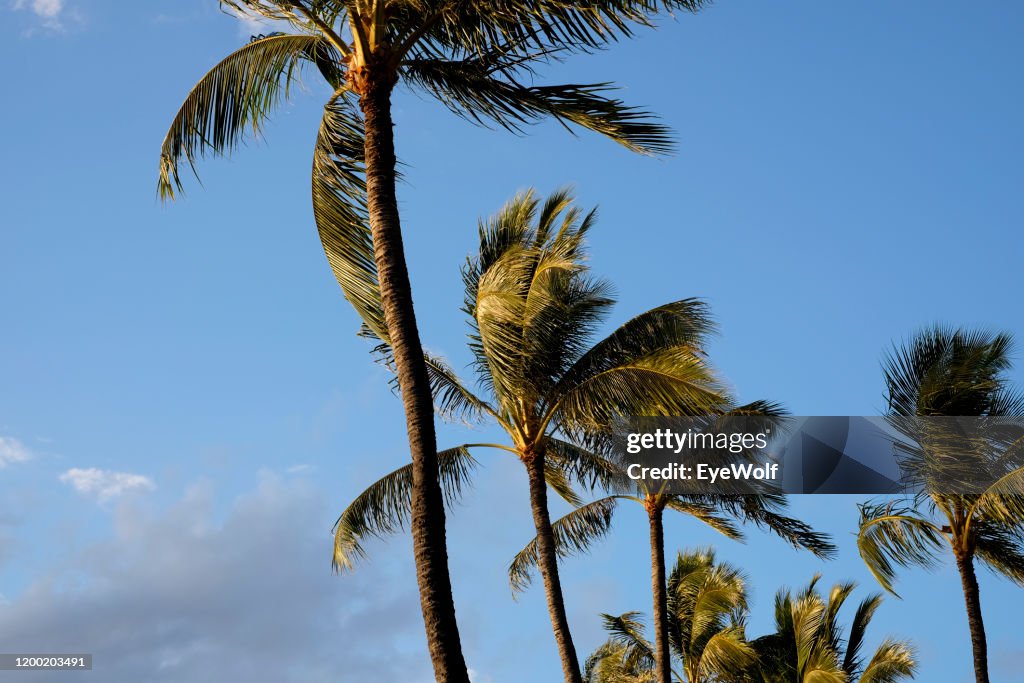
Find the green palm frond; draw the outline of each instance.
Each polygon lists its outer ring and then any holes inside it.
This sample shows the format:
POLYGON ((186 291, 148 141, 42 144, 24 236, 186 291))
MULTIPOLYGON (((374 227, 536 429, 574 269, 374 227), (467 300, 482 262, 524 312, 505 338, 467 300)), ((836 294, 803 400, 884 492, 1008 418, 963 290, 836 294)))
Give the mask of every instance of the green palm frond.
POLYGON ((915 652, 910 642, 886 638, 877 649, 858 679, 858 683, 896 683, 907 678, 913 678, 917 667, 915 652))
POLYGON ((234 52, 218 64, 193 87, 173 121, 162 145, 158 188, 161 198, 170 199, 183 189, 178 166, 183 158, 194 168, 195 161, 206 153, 227 154, 237 147, 248 132, 258 135, 269 115, 284 98, 303 61, 314 61, 332 49, 321 37, 308 35, 275 35, 254 41, 234 52))
POLYGON ((454 113, 477 123, 492 122, 509 131, 521 133, 526 125, 551 117, 571 130, 569 124, 599 133, 635 152, 651 155, 670 153, 673 147, 669 129, 655 122, 649 113, 627 105, 621 100, 607 95, 617 89, 610 83, 540 86, 524 85, 512 74, 487 60, 476 58, 462 61, 432 59, 410 60, 403 67, 405 77, 414 85, 424 89, 454 113))
POLYGON ((936 552, 945 544, 945 537, 937 526, 920 515, 916 509, 897 506, 895 501, 884 505, 861 504, 859 529, 857 542, 860 555, 871 572, 884 589, 894 594, 893 584, 896 577, 896 568, 915 565, 930 568, 937 564, 936 552))
POLYGON ((723 386, 705 362, 688 347, 668 347, 606 369, 567 389, 550 409, 567 433, 604 429, 618 418, 633 415, 700 415, 721 410, 729 401, 723 386))
POLYGON ((985 521, 1004 525, 1008 528, 1019 527, 1024 528, 1024 465, 1006 474, 997 480, 980 495, 973 499, 967 513, 969 517, 976 517, 985 521))
POLYGON ((693 517, 714 529, 728 538, 735 540, 741 540, 745 537, 742 532, 728 516, 721 514, 718 507, 713 504, 702 502, 692 502, 681 496, 668 496, 666 503, 667 508, 693 517))
MULTIPOLYGON (((612 520, 618 497, 611 496, 588 503, 567 514, 552 524, 555 547, 559 557, 564 558, 587 550, 591 543, 607 534, 611 527, 612 520)), ((517 554, 511 563, 508 571, 513 593, 521 592, 529 586, 532 580, 532 570, 537 566, 538 554, 537 541, 535 537, 517 554)))
POLYGON ((591 490, 598 488, 616 493, 625 493, 635 488, 623 471, 605 457, 582 446, 554 437, 549 436, 544 439, 544 447, 547 461, 555 461, 571 480, 591 490))
POLYGON ((389 337, 384 317, 371 235, 367 218, 363 156, 363 121, 344 92, 340 91, 326 105, 315 147, 312 176, 313 211, 319 234, 328 262, 347 299, 357 312, 372 337, 388 344, 389 337))
POLYGON ((815 531, 812 527, 797 519, 780 514, 779 510, 785 509, 787 502, 786 496, 779 494, 758 494, 760 495, 717 496, 717 505, 724 511, 729 511, 740 519, 777 535, 795 548, 807 550, 819 558, 827 559, 835 556, 837 549, 827 534, 815 531))
POLYGON ((694 298, 690 298, 660 306, 643 313, 626 322, 604 339, 593 345, 563 377, 554 393, 556 397, 585 380, 606 370, 643 357, 666 347, 689 347, 695 352, 701 352, 715 328, 706 303, 694 298))
POLYGON ((1003 374, 1009 367, 1009 357, 1012 341, 1008 335, 935 326, 918 333, 908 344, 893 347, 883 363, 890 412, 895 415, 912 416, 944 415, 949 416, 990 415, 998 404, 995 399, 1007 385, 1003 374))
MULTIPOLYGON (((335 541, 332 565, 337 572, 352 569, 356 560, 366 556, 362 543, 367 536, 381 537, 401 531, 411 515, 412 464, 396 470, 377 481, 352 501, 339 517, 334 526, 335 541)), ((439 478, 446 503, 449 507, 455 503, 469 482, 471 473, 478 465, 465 445, 438 452, 439 478)))
POLYGON ((875 593, 861 601, 851 623, 850 632, 843 662, 843 669, 852 678, 862 670, 861 652, 868 627, 876 611, 881 604, 883 599, 881 594, 875 593))
POLYGON ((617 616, 606 614, 601 615, 605 630, 610 633, 610 641, 626 649, 627 655, 623 662, 624 666, 627 670, 644 669, 653 669, 655 660, 653 648, 644 635, 644 626, 639 612, 627 612, 617 616))
POLYGON ((977 522, 975 528, 975 552, 977 559, 990 569, 1024 587, 1024 530, 1019 526, 1012 527, 986 522, 977 522))
POLYGON ((749 668, 756 660, 757 656, 753 647, 745 641, 742 629, 734 627, 727 627, 714 633, 703 646, 695 676, 691 680, 709 681, 718 680, 736 680, 730 678, 749 668))

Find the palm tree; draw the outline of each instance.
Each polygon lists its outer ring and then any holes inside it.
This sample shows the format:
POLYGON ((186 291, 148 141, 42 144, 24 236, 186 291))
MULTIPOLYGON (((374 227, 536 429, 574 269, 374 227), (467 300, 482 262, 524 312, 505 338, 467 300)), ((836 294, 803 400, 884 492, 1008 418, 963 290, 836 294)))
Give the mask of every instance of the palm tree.
MULTIPOLYGON (((680 664, 679 669, 670 669, 670 681, 684 681, 688 683, 711 683, 715 681, 733 680, 754 662, 754 652, 745 639, 744 622, 747 605, 745 580, 738 569, 726 563, 717 561, 713 549, 707 548, 679 554, 668 579, 669 595, 667 615, 672 653, 680 664)), ((644 637, 642 625, 635 611, 617 617, 602 615, 611 637, 588 658, 585 669, 587 683, 655 682, 660 680, 654 649, 644 637)))
POLYGON ((376 336, 392 346, 405 411, 413 468, 411 521, 418 582, 430 654, 438 680, 466 682, 469 678, 461 651, 447 562, 443 496, 437 477, 438 464, 427 362, 421 348, 405 258, 396 194, 396 162, 391 105, 394 88, 400 82, 436 98, 455 113, 480 124, 490 122, 513 131, 547 117, 600 133, 638 152, 656 154, 671 148, 665 129, 608 94, 609 84, 536 86, 525 83, 539 66, 575 53, 593 51, 650 24, 660 11, 698 11, 705 0, 600 0, 584 3, 561 0, 520 0, 498 3, 432 0, 220 0, 223 7, 286 23, 295 33, 262 36, 222 60, 192 89, 172 124, 161 151, 159 192, 170 199, 182 188, 178 165, 209 153, 228 154, 249 132, 259 131, 303 65, 312 63, 331 89, 315 147, 312 179, 314 214, 328 260, 347 297, 376 336))
MULTIPOLYGON (((582 502, 567 483, 608 484, 615 475, 608 462, 593 451, 608 445, 619 416, 673 413, 686 415, 721 409, 727 399, 699 350, 711 327, 705 305, 690 298, 643 312, 591 347, 592 335, 613 304, 608 282, 590 277, 585 261, 584 237, 595 221, 595 212, 582 213, 566 190, 554 193, 542 203, 531 191, 517 195, 495 217, 480 226, 480 251, 462 270, 466 290, 464 311, 470 316, 470 347, 478 383, 488 394, 487 400, 469 391, 447 367, 437 362, 431 366, 438 407, 444 414, 491 418, 509 435, 511 444, 484 444, 515 455, 525 467, 536 538, 532 559, 539 566, 566 681, 581 681, 579 665, 568 624, 557 567, 557 557, 564 542, 554 536, 547 504, 547 485, 551 485, 576 505, 582 502)), ((395 526, 390 521, 406 500, 392 498, 385 503, 353 505, 341 515, 337 529, 336 562, 345 565, 353 539, 395 526)), ((379 492, 395 488, 382 483, 379 492)))
MULTIPOLYGON (((1019 585, 1024 585, 1024 461, 1021 456, 1021 433, 1018 420, 1017 439, 994 454, 985 445, 981 452, 959 452, 956 461, 989 473, 992 486, 972 495, 950 495, 940 488, 927 486, 911 501, 896 500, 860 505, 859 553, 880 584, 892 593, 898 567, 936 565, 940 549, 950 549, 961 578, 971 638, 976 682, 988 683, 987 646, 974 564, 976 559, 1019 585)), ((1010 366, 1011 339, 1008 335, 934 327, 918 334, 907 346, 894 348, 884 362, 890 419, 900 428, 908 417, 975 416, 994 419, 1024 417, 1024 396, 1010 388, 1005 374, 1010 366)), ((928 439, 921 439, 908 462, 909 480, 918 483, 931 481, 935 459, 928 456, 928 439)))
MULTIPOLYGON (((628 482, 636 491, 629 493, 616 493, 579 507, 552 524, 557 552, 563 556, 585 549, 594 541, 609 532, 618 501, 631 501, 644 507, 648 517, 650 540, 652 592, 655 638, 654 656, 658 683, 671 683, 670 644, 671 637, 670 616, 671 588, 666 578, 663 517, 666 509, 692 516, 730 538, 739 540, 744 537, 735 523, 749 523, 777 534, 795 547, 807 549, 819 557, 831 557, 836 550, 826 535, 818 533, 801 521, 781 515, 788 502, 782 494, 736 495, 708 494, 698 495, 669 493, 664 487, 654 488, 642 479, 628 482)), ((513 590, 522 590, 529 584, 531 570, 537 561, 537 541, 536 537, 512 561, 509 572, 513 590)), ((761 401, 729 412, 733 414, 772 416, 780 411, 776 406, 761 401)), ((620 476, 610 480, 621 490, 625 483, 620 476)))
POLYGON ((913 676, 916 666, 913 647, 908 641, 886 638, 865 664, 861 655, 867 629, 882 600, 879 594, 870 595, 859 604, 850 627, 849 635, 843 640, 838 618, 840 610, 855 588, 854 582, 834 585, 825 599, 816 588, 820 576, 815 576, 804 590, 794 596, 789 589, 780 590, 775 597, 776 633, 750 642, 757 660, 741 680, 751 683, 893 683, 913 676))

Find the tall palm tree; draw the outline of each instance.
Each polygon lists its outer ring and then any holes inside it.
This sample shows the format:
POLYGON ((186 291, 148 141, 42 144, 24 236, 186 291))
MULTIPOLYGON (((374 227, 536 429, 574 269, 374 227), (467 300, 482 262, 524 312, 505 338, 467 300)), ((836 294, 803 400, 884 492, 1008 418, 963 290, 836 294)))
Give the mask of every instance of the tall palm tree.
POLYGON ((907 641, 888 638, 881 643, 866 663, 861 655, 867 629, 882 600, 879 594, 870 595, 859 604, 850 627, 849 634, 844 640, 838 618, 840 610, 855 588, 854 582, 834 585, 826 598, 816 589, 820 576, 815 576, 801 592, 795 595, 788 589, 779 590, 775 599, 776 633, 750 642, 757 661, 740 680, 750 683, 895 683, 906 678, 913 678, 916 667, 913 646, 907 641))
MULTIPOLYGON (((614 303, 608 282, 590 277, 583 240, 595 221, 595 212, 582 213, 566 190, 554 193, 542 203, 531 191, 517 195, 496 216, 480 226, 480 249, 464 268, 465 306, 470 325, 470 348, 478 383, 486 392, 486 399, 470 391, 450 370, 438 362, 431 366, 437 403, 441 412, 490 418, 509 435, 510 444, 487 444, 516 456, 525 467, 537 541, 533 545, 533 561, 539 566, 565 679, 580 683, 580 670, 567 619, 557 567, 558 548, 565 544, 554 536, 547 504, 547 485, 553 485, 576 504, 583 502, 568 488, 567 481, 608 484, 615 473, 595 451, 610 443, 617 418, 628 415, 675 414, 686 415, 721 409, 727 399, 699 350, 711 327, 705 305, 688 298, 640 314, 592 346, 593 334, 614 303)), ((387 503, 364 505, 361 497, 338 519, 336 561, 345 564, 354 538, 395 526, 389 521, 406 501, 391 497, 387 503)), ((394 489, 382 483, 378 490, 394 489)))
MULTIPOLYGON (((974 560, 1024 586, 1024 460, 1022 431, 1017 430, 1018 440, 992 453, 985 444, 981 452, 960 452, 957 459, 980 471, 988 469, 994 484, 972 495, 951 495, 927 484, 933 467, 927 455, 928 444, 918 444, 925 456, 909 460, 908 478, 924 484, 921 493, 910 499, 860 505, 859 553, 880 584, 892 593, 898 567, 935 565, 943 547, 951 551, 962 582, 977 683, 988 683, 987 646, 974 560)), ((1008 335, 935 327, 918 334, 907 346, 894 348, 884 362, 890 416, 897 425, 905 417, 976 416, 982 418, 1019 418, 1024 416, 1024 395, 1011 388, 1005 375, 1010 366, 1011 339, 1008 335)))
POLYGON ((399 82, 436 98, 453 112, 478 123, 494 123, 512 131, 546 117, 601 133, 641 153, 663 153, 671 147, 665 129, 608 94, 609 84, 537 86, 526 84, 539 66, 575 53, 593 51, 650 24, 660 11, 698 11, 705 0, 600 0, 584 3, 567 0, 515 0, 498 3, 451 0, 220 0, 221 6, 286 23, 295 33, 265 35, 228 56, 197 83, 175 118, 161 150, 159 191, 167 199, 182 189, 178 165, 209 153, 227 154, 251 131, 259 131, 303 65, 312 63, 331 89, 315 147, 312 179, 314 215, 329 262, 347 297, 376 336, 392 345, 405 412, 413 467, 411 523, 419 589, 430 654, 438 680, 467 682, 468 675, 460 645, 447 562, 443 496, 437 477, 438 466, 427 362, 421 348, 404 252, 396 193, 396 158, 391 107, 394 88, 399 82))
MULTIPOLYGON (((709 548, 680 553, 670 574, 668 619, 672 654, 680 666, 671 670, 671 680, 689 683, 707 683, 734 679, 753 663, 755 653, 745 639, 744 620, 747 607, 745 580, 738 569, 726 563, 717 561, 713 550, 709 548)), ((611 637, 586 660, 585 675, 587 683, 656 682, 660 680, 653 646, 646 640, 637 612, 630 612, 617 617, 602 615, 611 637)))
MULTIPOLYGON (((653 487, 643 480, 624 482, 620 476, 609 479, 620 491, 625 485, 634 487, 634 492, 613 494, 579 507, 552 524, 557 553, 563 556, 585 549, 595 540, 609 533, 618 501, 631 501, 644 507, 648 517, 650 541, 652 593, 655 639, 654 656, 658 683, 671 683, 671 652, 670 602, 673 596, 666 576, 663 516, 666 509, 692 516, 730 538, 740 540, 743 536, 736 523, 749 523, 777 534, 795 547, 807 549, 819 557, 831 557, 836 550, 827 535, 818 533, 801 521, 781 515, 787 504, 786 496, 779 494, 738 495, 705 494, 699 495, 669 493, 664 487, 653 487)), ((538 542, 536 537, 511 562, 509 573, 514 590, 522 590, 529 584, 531 570, 537 564, 538 542)), ((771 416, 780 412, 776 406, 761 401, 729 412, 736 414, 771 416)))

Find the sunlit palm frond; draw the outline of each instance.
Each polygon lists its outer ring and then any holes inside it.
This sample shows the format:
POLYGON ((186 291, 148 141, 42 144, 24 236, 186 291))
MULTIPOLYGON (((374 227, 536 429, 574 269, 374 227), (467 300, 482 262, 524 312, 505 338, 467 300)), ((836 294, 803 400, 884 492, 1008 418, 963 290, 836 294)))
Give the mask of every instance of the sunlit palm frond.
POLYGON ((372 337, 388 343, 389 337, 384 317, 371 235, 367 219, 364 170, 363 123, 353 104, 342 91, 333 97, 325 108, 314 152, 312 179, 313 211, 319 234, 328 262, 347 299, 356 310, 372 337))
POLYGON ((626 322, 604 339, 596 343, 565 374, 555 391, 556 397, 590 377, 621 364, 644 357, 652 352, 668 347, 688 347, 695 352, 701 352, 715 327, 706 304, 698 299, 690 298, 660 306, 645 312, 626 322))
MULTIPOLYGON (((617 496, 610 496, 584 505, 564 516, 552 524, 555 546, 558 556, 563 558, 587 550, 591 543, 607 534, 610 529, 617 502, 617 496)), ((532 570, 537 566, 538 554, 537 541, 535 537, 516 555, 509 567, 509 579, 514 593, 524 590, 529 586, 532 580, 532 570)))
POLYGON ((724 387, 705 362, 688 347, 667 347, 610 367, 583 380, 572 387, 566 387, 552 409, 563 429, 568 433, 606 429, 624 416, 676 415, 700 415, 721 410, 730 401, 724 387))
POLYGON ((910 642, 886 638, 876 650, 873 656, 857 679, 858 683, 895 683, 908 678, 913 678, 917 667, 915 652, 910 642))
POLYGON ((883 588, 894 594, 893 584, 896 577, 896 568, 915 565, 927 568, 934 567, 937 561, 936 553, 946 542, 940 529, 912 508, 900 507, 893 503, 882 505, 863 504, 859 506, 860 520, 857 541, 860 556, 883 588))
POLYGON ((285 96, 303 61, 314 61, 332 49, 321 37, 310 35, 273 35, 252 42, 231 54, 217 65, 194 86, 175 117, 162 145, 158 188, 161 198, 172 199, 183 187, 178 166, 184 158, 192 167, 197 159, 207 153, 228 154, 239 145, 247 133, 258 134, 270 114, 285 96))
MULTIPOLYGON (((406 465, 381 478, 353 500, 339 517, 334 526, 335 541, 332 565, 338 572, 352 569, 356 560, 366 556, 362 543, 368 536, 381 537, 403 530, 411 513, 412 465, 406 465)), ((450 506, 458 500, 463 490, 468 484, 471 473, 478 464, 464 445, 438 452, 439 478, 446 503, 450 506)))

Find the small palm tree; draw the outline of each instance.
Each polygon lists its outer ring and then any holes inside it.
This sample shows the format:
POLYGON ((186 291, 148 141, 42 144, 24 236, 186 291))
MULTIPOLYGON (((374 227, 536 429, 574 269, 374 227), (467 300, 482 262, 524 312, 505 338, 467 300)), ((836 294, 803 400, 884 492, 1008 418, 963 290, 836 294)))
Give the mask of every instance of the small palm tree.
MULTIPOLYGON (((934 566, 943 547, 951 551, 961 578, 972 645, 976 683, 988 683, 987 646, 974 560, 1024 586, 1024 464, 1020 439, 997 452, 960 453, 972 468, 987 469, 994 461, 998 468, 990 487, 974 495, 948 495, 925 484, 922 493, 907 501, 861 504, 858 545, 861 556, 882 587, 892 592, 898 566, 934 566)), ((1010 388, 1005 373, 1009 368, 1010 336, 935 327, 916 336, 908 346, 894 349, 884 363, 890 416, 896 420, 907 417, 970 416, 997 418, 1018 418, 1024 416, 1024 396, 1010 388)), ((909 479, 918 483, 929 481, 931 465, 927 456, 910 461, 909 479)))
POLYGON ((417 575, 429 649, 438 681, 469 682, 460 644, 447 564, 443 495, 436 475, 438 466, 427 362, 422 352, 405 257, 396 191, 397 176, 391 98, 398 83, 434 98, 465 119, 515 130, 546 118, 598 132, 635 151, 654 155, 671 148, 666 129, 609 94, 609 84, 536 86, 529 83, 538 67, 576 53, 593 51, 651 24, 660 11, 698 11, 704 0, 599 0, 583 3, 565 0, 515 0, 499 3, 432 0, 221 0, 221 6, 285 23, 292 32, 259 37, 225 58, 196 84, 175 117, 161 149, 159 191, 167 199, 181 190, 180 166, 207 154, 228 154, 251 133, 258 133, 302 67, 313 66, 331 89, 315 146, 312 180, 314 217, 330 264, 346 296, 375 335, 393 345, 398 382, 402 390, 413 468, 413 508, 411 519, 417 575))
MULTIPOLYGON (((547 486, 553 485, 575 504, 582 503, 567 483, 608 484, 615 473, 594 450, 610 443, 617 418, 628 415, 695 414, 721 410, 728 398, 699 351, 711 327, 705 305, 693 298, 667 304, 637 316, 592 346, 592 336, 614 302, 607 282, 591 277, 585 262, 584 238, 594 223, 595 212, 583 213, 565 190, 555 193, 542 203, 532 191, 518 195, 494 217, 480 226, 480 249, 462 271, 466 290, 464 310, 470 317, 470 347, 478 382, 488 393, 487 400, 473 393, 442 363, 431 365, 437 408, 446 414, 472 418, 489 417, 509 435, 510 444, 475 444, 471 447, 490 446, 514 454, 525 467, 536 537, 532 558, 540 570, 566 681, 582 681, 565 610, 556 560, 564 541, 556 539, 548 511, 547 486)), ((389 498, 386 504, 350 506, 339 519, 335 559, 342 566, 350 560, 353 540, 379 529, 387 532, 392 516, 408 504, 405 498, 389 498)), ((378 490, 395 488, 383 483, 378 490)))
POLYGON ((776 633, 750 642, 758 660, 740 680, 749 683, 894 683, 913 676, 916 666, 913 648, 908 641, 888 638, 882 642, 865 664, 861 655, 867 629, 882 600, 881 594, 872 594, 859 604, 850 627, 849 635, 844 639, 838 620, 839 612, 855 588, 853 582, 834 585, 826 598, 816 589, 820 576, 815 576, 805 589, 795 595, 788 589, 779 590, 775 599, 776 633))
MULTIPOLYGON (((745 581, 740 571, 726 563, 717 561, 713 550, 709 548, 680 553, 669 577, 669 602, 667 616, 672 654, 679 667, 670 669, 670 680, 688 683, 709 683, 734 679, 753 664, 756 655, 745 639, 743 620, 747 606, 745 581)), ((638 613, 630 612, 617 617, 602 615, 611 637, 587 659, 586 678, 588 683, 657 682, 660 678, 654 649, 644 636, 638 613)))
MULTIPOLYGON (((787 504, 786 496, 779 494, 740 495, 705 494, 701 495, 670 494, 662 487, 654 488, 643 480, 625 481, 619 476, 610 479, 614 487, 633 486, 634 492, 613 494, 579 507, 555 522, 553 528, 557 551, 562 557, 586 549, 591 543, 609 532, 618 501, 629 501, 644 506, 649 521, 653 609, 655 637, 654 657, 658 683, 671 683, 670 628, 672 591, 666 576, 663 516, 666 509, 688 515, 710 526, 729 538, 740 540, 744 536, 735 523, 749 523, 778 535, 796 547, 807 549, 819 557, 831 557, 836 550, 826 534, 817 533, 805 523, 781 514, 787 504)), ((530 584, 531 570, 537 563, 538 550, 536 537, 513 559, 509 571, 513 590, 521 590, 530 584)), ((747 415, 771 415, 779 413, 778 408, 771 404, 758 402, 729 412, 747 415)))

